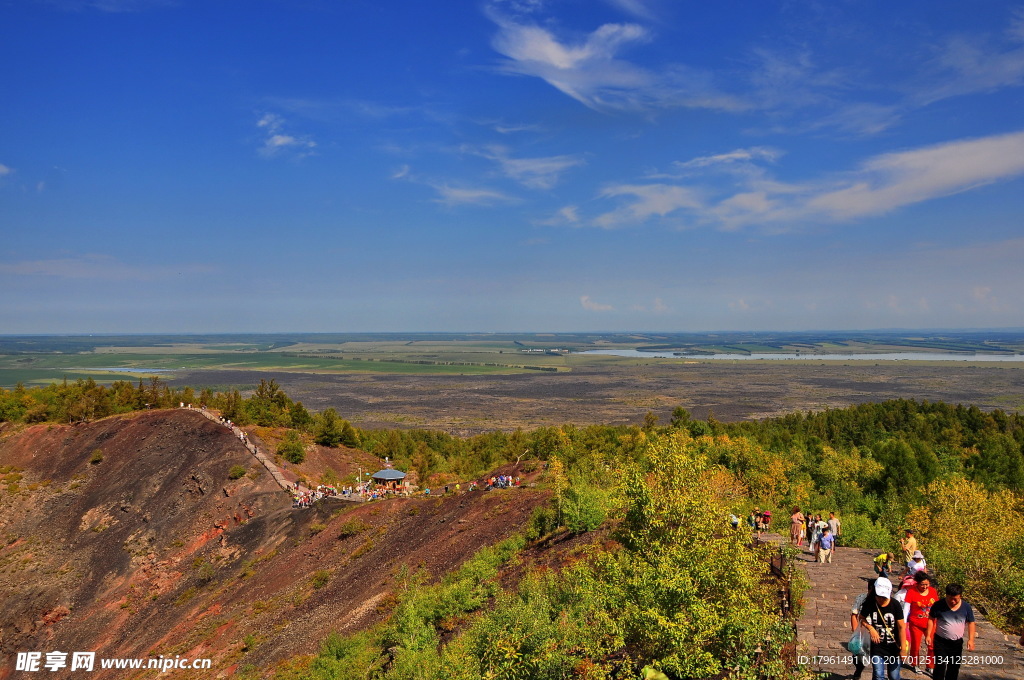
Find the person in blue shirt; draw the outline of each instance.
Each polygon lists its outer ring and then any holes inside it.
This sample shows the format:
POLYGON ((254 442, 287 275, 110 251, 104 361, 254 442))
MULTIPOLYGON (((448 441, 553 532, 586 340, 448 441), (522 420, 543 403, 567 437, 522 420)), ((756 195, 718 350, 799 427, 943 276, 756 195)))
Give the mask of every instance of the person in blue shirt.
POLYGON ((818 562, 824 564, 826 561, 831 564, 832 560, 832 554, 835 544, 835 538, 832 534, 830 528, 826 527, 823 531, 819 541, 818 562))

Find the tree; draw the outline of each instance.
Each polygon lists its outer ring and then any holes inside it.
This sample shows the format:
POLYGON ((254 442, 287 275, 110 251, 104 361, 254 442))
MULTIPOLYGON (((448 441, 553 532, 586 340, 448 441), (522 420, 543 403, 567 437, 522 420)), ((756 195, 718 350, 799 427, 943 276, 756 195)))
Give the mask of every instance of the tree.
POLYGON ((313 422, 313 417, 301 402, 295 402, 289 410, 289 416, 292 428, 303 431, 308 431, 313 422))
POLYGON ((290 463, 297 464, 304 462, 305 458, 305 446, 299 434, 293 430, 289 430, 277 448, 277 453, 290 463))
POLYGON ((677 406, 672 412, 670 422, 670 427, 674 429, 679 429, 687 426, 691 418, 689 411, 681 406, 677 406))
POLYGON ((343 428, 341 420, 334 408, 329 408, 316 416, 314 430, 314 441, 318 444, 333 448, 338 446, 341 441, 343 428))
POLYGON ((344 446, 351 448, 356 448, 360 446, 360 440, 357 430, 345 419, 342 426, 340 441, 344 446))

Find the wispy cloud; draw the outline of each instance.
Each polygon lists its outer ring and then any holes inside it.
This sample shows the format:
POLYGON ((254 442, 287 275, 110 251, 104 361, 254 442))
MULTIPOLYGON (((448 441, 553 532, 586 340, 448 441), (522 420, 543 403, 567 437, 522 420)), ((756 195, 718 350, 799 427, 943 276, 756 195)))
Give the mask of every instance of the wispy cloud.
POLYGON ((7 176, 13 173, 14 171, 13 169, 1 163, 0 164, 0 178, 7 176))
POLYGON ((759 160, 773 162, 782 155, 780 151, 766 147, 750 147, 752 148, 737 149, 726 153, 694 158, 688 161, 673 164, 680 169, 705 168, 712 166, 735 166, 759 160))
POLYGON ((619 53, 628 46, 647 42, 652 38, 646 28, 634 23, 605 23, 579 41, 561 40, 551 31, 539 25, 520 23, 492 9, 488 14, 500 29, 492 40, 492 47, 506 58, 500 65, 505 73, 538 77, 565 94, 595 110, 645 110, 683 107, 728 110, 744 109, 746 105, 737 98, 716 90, 709 73, 680 65, 668 66, 657 72, 640 67, 620 57, 619 53))
POLYGON ((682 209, 700 210, 704 207, 695 190, 682 186, 662 184, 651 184, 647 185, 620 185, 607 187, 600 193, 603 198, 627 197, 631 199, 618 209, 602 214, 593 220, 593 225, 607 229, 642 223, 655 216, 663 217, 682 209))
POLYGON ((1002 48, 989 41, 958 36, 949 39, 940 46, 930 66, 931 75, 912 89, 911 102, 916 105, 927 105, 943 99, 970 94, 990 92, 1007 87, 1016 87, 1024 84, 1024 48, 1017 44, 1010 48, 1002 48))
POLYGON ((441 195, 434 202, 450 207, 462 205, 475 205, 486 206, 515 201, 514 198, 499 191, 485 188, 477 188, 457 186, 453 186, 446 184, 430 184, 441 195))
POLYGON ((285 132, 286 121, 278 114, 266 113, 255 124, 266 135, 259 150, 260 155, 267 157, 273 157, 285 153, 295 157, 304 157, 312 154, 316 146, 316 142, 307 137, 296 136, 285 132))
POLYGON ((612 305, 604 304, 593 301, 589 295, 584 295, 580 297, 580 303, 583 309, 590 311, 611 311, 615 309, 612 305))
POLYGON ((584 164, 584 160, 581 156, 569 155, 529 158, 513 158, 506 147, 495 145, 483 147, 463 146, 462 151, 491 160, 498 164, 503 174, 529 188, 542 189, 550 189, 557 183, 561 174, 568 169, 584 164))
POLYGON ((96 254, 85 254, 71 257, 11 262, 0 262, 0 275, 33 276, 69 279, 118 281, 149 281, 169 278, 183 274, 191 275, 213 271, 212 267, 205 265, 186 263, 179 265, 146 265, 128 264, 112 256, 96 254))
POLYGON ((649 3, 642 0, 604 0, 610 5, 625 13, 640 19, 648 21, 653 21, 657 18, 656 14, 650 6, 649 3))
MULTIPOLYGON (((738 174, 741 190, 723 194, 713 186, 659 183, 645 184, 626 184, 605 188, 600 195, 604 198, 627 199, 623 205, 594 219, 593 226, 612 228, 641 223, 651 218, 678 215, 696 224, 713 224, 725 230, 757 225, 774 231, 810 221, 849 221, 884 214, 906 206, 962 192, 1024 174, 1024 131, 1013 133, 944 143, 923 148, 878 155, 863 162, 857 169, 828 178, 799 183, 784 183, 772 179, 763 168, 752 167, 751 162, 756 155, 737 152, 699 158, 678 165, 682 167, 707 167, 738 162, 745 163, 746 172, 738 174)), ((735 177, 729 187, 735 187, 735 177)))

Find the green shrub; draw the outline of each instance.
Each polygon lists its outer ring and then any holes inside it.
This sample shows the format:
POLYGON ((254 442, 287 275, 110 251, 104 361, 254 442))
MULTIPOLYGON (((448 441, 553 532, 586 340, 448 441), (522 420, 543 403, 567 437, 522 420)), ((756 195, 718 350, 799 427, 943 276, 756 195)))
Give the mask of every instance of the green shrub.
POLYGON ((840 517, 842 524, 840 542, 841 546, 862 548, 880 551, 893 550, 893 538, 886 528, 864 515, 849 513, 840 517))
POLYGON ((576 483, 565 491, 562 498, 561 505, 563 523, 574 535, 597 529, 606 520, 609 504, 609 496, 607 492, 581 483, 576 483))
POLYGON ((299 434, 293 430, 289 430, 279 445, 276 452, 289 462, 295 464, 299 464, 305 461, 305 446, 299 434))
POLYGON ((312 576, 311 583, 312 587, 316 590, 320 589, 328 584, 331 578, 331 572, 328 570, 319 570, 312 576))
POLYGON ((92 454, 88 462, 92 465, 97 465, 104 460, 104 455, 100 449, 97 449, 92 452, 92 454))
POLYGON ((341 539, 345 539, 357 535, 369 528, 368 524, 358 518, 354 518, 343 523, 340 527, 338 538, 341 539))
POLYGON ((228 475, 229 479, 235 480, 239 479, 245 475, 247 471, 246 467, 239 465, 235 465, 230 468, 228 475))

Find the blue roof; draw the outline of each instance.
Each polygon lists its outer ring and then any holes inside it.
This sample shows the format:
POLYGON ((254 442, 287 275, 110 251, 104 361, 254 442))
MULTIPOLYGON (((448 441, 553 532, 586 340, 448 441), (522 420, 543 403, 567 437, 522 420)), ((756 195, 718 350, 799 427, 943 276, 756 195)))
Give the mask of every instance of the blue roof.
POLYGON ((372 479, 385 481, 400 480, 406 478, 406 473, 392 469, 383 469, 372 475, 372 479))

